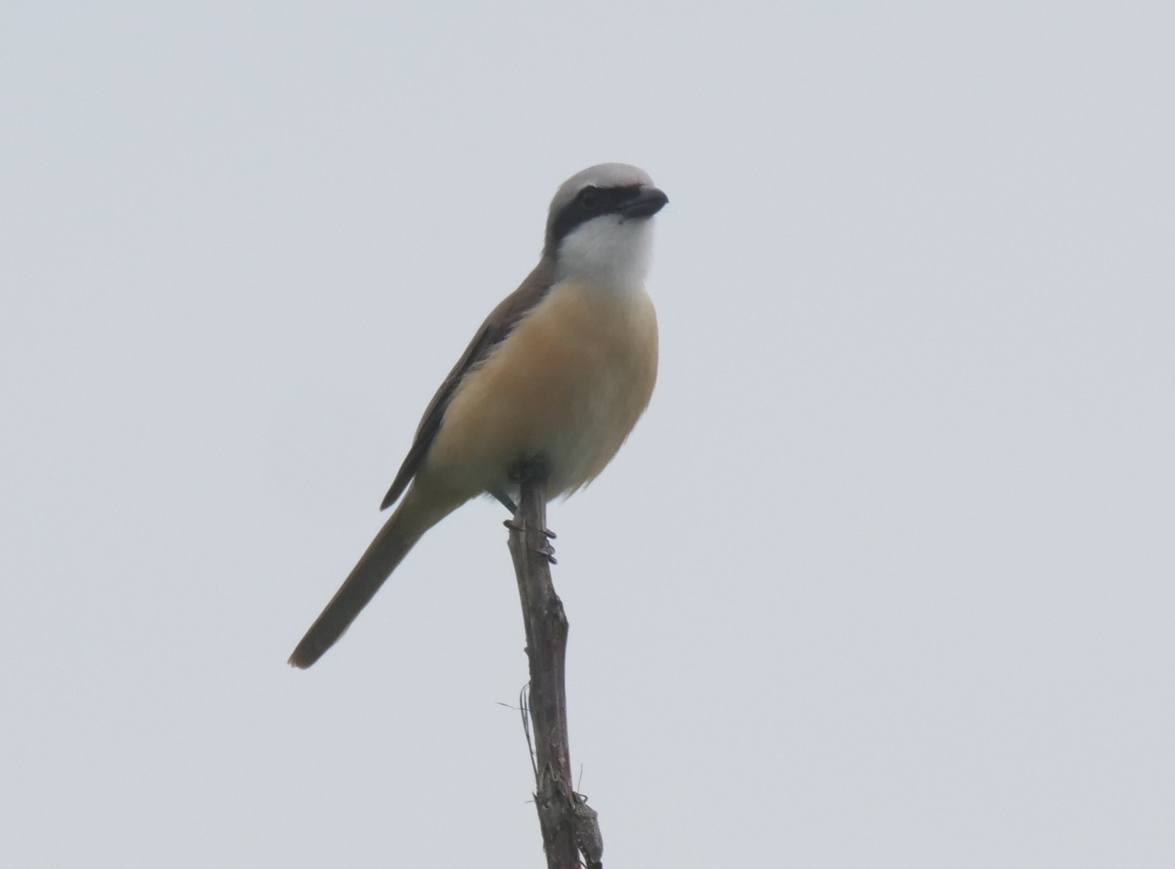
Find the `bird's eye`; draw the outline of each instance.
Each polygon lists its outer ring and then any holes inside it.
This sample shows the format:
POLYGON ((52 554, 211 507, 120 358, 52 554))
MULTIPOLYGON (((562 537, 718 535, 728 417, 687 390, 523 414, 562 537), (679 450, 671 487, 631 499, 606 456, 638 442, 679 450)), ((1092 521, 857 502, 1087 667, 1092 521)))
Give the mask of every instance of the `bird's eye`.
POLYGON ((593 187, 588 187, 581 192, 579 197, 581 206, 584 210, 591 212, 599 211, 603 204, 603 196, 599 190, 593 187))

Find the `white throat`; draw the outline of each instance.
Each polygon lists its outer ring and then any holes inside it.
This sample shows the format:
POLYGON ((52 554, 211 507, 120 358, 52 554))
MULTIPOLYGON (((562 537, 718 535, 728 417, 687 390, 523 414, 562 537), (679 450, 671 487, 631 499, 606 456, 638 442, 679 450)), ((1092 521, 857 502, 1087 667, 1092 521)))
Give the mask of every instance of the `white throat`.
POLYGON ((556 258, 556 280, 578 279, 616 292, 633 292, 642 288, 650 266, 652 238, 652 221, 645 218, 625 218, 619 215, 611 214, 597 217, 582 224, 561 240, 556 258))

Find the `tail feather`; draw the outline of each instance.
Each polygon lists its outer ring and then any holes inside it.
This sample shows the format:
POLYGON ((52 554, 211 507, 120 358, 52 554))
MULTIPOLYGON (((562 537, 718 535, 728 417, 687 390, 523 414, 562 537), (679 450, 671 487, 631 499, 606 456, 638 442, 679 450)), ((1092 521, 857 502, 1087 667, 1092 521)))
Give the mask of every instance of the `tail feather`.
POLYGON ((310 667, 338 640, 421 536, 457 505, 440 511, 427 509, 411 492, 387 521, 336 593, 296 647, 288 661, 290 665, 302 669, 310 667))

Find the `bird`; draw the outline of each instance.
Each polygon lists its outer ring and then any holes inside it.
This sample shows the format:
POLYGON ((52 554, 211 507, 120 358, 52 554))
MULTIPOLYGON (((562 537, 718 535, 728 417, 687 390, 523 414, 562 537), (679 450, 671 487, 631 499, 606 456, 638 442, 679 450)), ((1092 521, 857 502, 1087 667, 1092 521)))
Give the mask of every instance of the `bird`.
POLYGON ((414 545, 431 528, 467 501, 482 495, 492 496, 513 512, 520 492, 519 467, 542 467, 548 500, 572 494, 595 478, 613 458, 650 402, 657 374, 658 332, 654 306, 644 286, 651 260, 652 219, 669 201, 644 170, 622 163, 602 163, 580 171, 559 186, 549 206, 541 258, 519 287, 492 310, 426 407, 408 452, 381 505, 381 510, 400 502, 288 660, 302 670, 314 664, 343 634, 414 545))

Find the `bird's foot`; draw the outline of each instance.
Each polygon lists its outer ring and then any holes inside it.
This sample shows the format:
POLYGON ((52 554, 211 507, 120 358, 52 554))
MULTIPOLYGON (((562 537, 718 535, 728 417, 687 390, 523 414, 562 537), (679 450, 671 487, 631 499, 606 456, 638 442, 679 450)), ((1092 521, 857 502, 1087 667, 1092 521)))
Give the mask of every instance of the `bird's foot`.
POLYGON ((524 523, 513 518, 503 521, 504 526, 511 530, 520 532, 526 541, 529 550, 545 557, 549 563, 553 565, 558 563, 554 556, 555 549, 546 541, 556 539, 557 535, 549 529, 544 528, 538 529, 530 529, 524 523), (546 539, 536 545, 531 539, 527 532, 532 530, 546 539))

